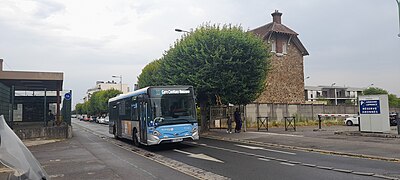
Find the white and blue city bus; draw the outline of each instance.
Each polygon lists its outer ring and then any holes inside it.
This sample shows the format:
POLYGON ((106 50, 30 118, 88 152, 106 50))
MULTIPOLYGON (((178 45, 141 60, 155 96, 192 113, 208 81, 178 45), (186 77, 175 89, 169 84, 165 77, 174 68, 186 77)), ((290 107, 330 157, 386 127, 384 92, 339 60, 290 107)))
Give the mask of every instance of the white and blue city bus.
POLYGON ((109 107, 109 133, 113 134, 115 138, 122 138, 131 139, 134 145, 139 146, 139 144, 148 145, 156 145, 162 143, 167 143, 180 142, 186 140, 199 140, 198 125, 196 115, 195 100, 192 86, 160 86, 158 87, 148 87, 124 94, 122 94, 110 99, 108 103, 109 107))

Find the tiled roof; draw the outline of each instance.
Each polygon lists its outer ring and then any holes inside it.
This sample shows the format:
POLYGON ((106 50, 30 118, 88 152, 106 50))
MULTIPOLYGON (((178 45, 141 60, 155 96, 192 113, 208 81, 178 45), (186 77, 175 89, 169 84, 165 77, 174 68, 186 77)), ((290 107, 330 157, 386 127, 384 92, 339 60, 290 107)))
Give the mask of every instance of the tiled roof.
POLYGON ((292 41, 297 47, 301 52, 303 56, 309 55, 308 51, 306 49, 297 36, 298 35, 297 33, 286 26, 285 25, 274 22, 272 22, 270 23, 252 30, 249 31, 259 36, 264 40, 268 39, 269 36, 274 33, 281 33, 286 34, 290 36, 292 36, 292 41))
POLYGON ((253 30, 249 31, 252 32, 263 37, 264 36, 270 32, 275 32, 287 34, 292 35, 298 35, 297 33, 289 28, 282 24, 274 23, 276 22, 272 22, 270 23, 265 25, 257 28, 253 30))

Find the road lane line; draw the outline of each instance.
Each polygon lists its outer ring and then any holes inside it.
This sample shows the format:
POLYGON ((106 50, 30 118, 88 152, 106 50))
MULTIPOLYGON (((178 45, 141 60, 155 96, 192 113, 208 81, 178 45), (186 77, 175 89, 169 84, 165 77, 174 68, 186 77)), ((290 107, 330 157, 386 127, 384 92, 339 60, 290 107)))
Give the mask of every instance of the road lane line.
POLYGON ((239 147, 251 149, 256 150, 263 150, 273 152, 279 153, 292 155, 296 155, 296 153, 289 152, 277 150, 269 149, 261 147, 251 146, 243 145, 239 144, 235 144, 235 146, 239 146, 239 147))
POLYGON ((295 166, 295 164, 285 163, 286 162, 282 162, 279 164, 290 166, 295 166))
POLYGON ((260 134, 267 135, 282 136, 297 137, 304 137, 303 135, 299 135, 287 134, 271 133, 267 132, 248 132, 250 131, 246 132, 247 133, 260 134))
POLYGON ((270 162, 271 160, 263 158, 257 158, 260 160, 270 162))

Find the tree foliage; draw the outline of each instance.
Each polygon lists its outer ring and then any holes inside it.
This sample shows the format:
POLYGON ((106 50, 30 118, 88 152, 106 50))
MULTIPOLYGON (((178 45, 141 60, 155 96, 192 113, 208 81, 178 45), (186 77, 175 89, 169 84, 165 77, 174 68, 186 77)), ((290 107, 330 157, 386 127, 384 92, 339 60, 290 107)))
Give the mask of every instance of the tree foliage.
POLYGON ((192 85, 196 88, 197 96, 201 99, 212 99, 217 96, 221 98, 222 103, 247 104, 255 100, 264 88, 268 63, 268 52, 267 47, 262 40, 251 33, 245 31, 239 26, 225 25, 221 27, 216 25, 208 25, 206 24, 198 28, 193 32, 187 34, 180 40, 176 42, 172 48, 168 50, 161 61, 161 66, 160 71, 163 77, 165 84, 185 84, 192 85))
POLYGON ((384 94, 388 94, 388 91, 385 90, 381 88, 375 87, 370 87, 366 89, 363 91, 364 96, 365 95, 373 95, 384 94))
POLYGON ((388 95, 389 107, 395 107, 400 108, 400 98, 399 98, 394 94, 390 94, 388 95))
POLYGON ((121 94, 121 91, 113 89, 109 89, 111 90, 104 90, 93 93, 90 99, 84 103, 80 103, 76 104, 75 108, 78 114, 82 114, 97 115, 106 114, 108 111, 108 100, 113 97, 118 96, 116 95, 121 94))
POLYGON ((138 84, 139 88, 143 88, 149 86, 153 86, 162 84, 161 79, 160 69, 160 61, 162 60, 155 60, 145 66, 142 70, 141 74, 138 77, 138 84))

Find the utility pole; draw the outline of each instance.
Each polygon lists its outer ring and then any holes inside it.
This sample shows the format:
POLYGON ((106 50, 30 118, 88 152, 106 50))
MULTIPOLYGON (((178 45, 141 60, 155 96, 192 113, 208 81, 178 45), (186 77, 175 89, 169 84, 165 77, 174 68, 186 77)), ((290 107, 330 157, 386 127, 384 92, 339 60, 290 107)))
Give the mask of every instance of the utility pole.
POLYGON ((396 0, 398 7, 399 21, 399 32, 398 37, 400 37, 400 0, 396 0))

